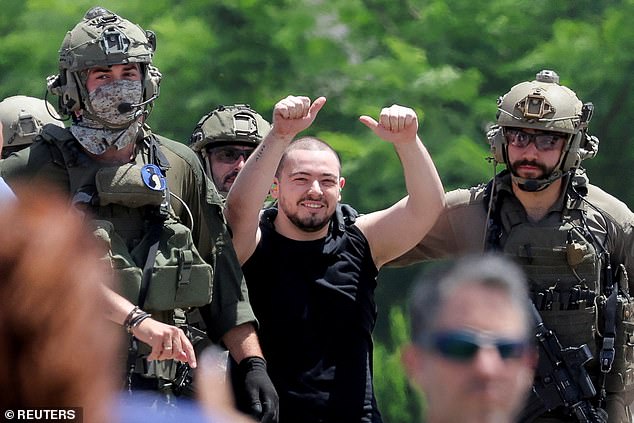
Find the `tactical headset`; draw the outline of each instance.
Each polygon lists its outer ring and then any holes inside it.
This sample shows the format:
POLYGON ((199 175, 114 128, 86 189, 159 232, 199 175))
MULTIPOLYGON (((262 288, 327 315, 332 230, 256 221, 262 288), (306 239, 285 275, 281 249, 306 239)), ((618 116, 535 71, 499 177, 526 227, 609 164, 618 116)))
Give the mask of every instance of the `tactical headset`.
POLYGON ((150 103, 158 97, 161 75, 158 69, 151 65, 154 52, 156 48, 156 35, 151 31, 147 31, 127 20, 101 7, 95 7, 87 12, 82 21, 66 34, 60 49, 60 73, 47 77, 47 86, 50 93, 59 97, 59 112, 68 116, 86 107, 82 99, 87 98, 87 91, 80 72, 95 66, 109 66, 117 64, 139 63, 143 76, 143 101, 131 107, 140 107, 150 103))
POLYGON ((594 108, 592 103, 582 103, 571 90, 558 84, 559 78, 554 71, 543 71, 537 74, 535 81, 519 83, 506 94, 498 99, 497 123, 487 132, 487 136, 491 152, 496 162, 510 165, 507 152, 508 144, 504 131, 505 127, 529 128, 570 134, 563 150, 558 166, 544 183, 543 188, 565 174, 579 167, 582 160, 592 158, 597 154, 599 141, 596 137, 587 134, 587 127, 592 115, 594 108))

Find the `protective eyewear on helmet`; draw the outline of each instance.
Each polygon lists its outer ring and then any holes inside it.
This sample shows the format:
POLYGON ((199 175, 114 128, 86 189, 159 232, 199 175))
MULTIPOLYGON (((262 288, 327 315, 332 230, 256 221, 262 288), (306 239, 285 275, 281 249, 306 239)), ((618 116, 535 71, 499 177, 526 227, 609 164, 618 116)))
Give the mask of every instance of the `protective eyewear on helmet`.
POLYGON ((207 153, 220 162, 227 164, 232 164, 239 160, 240 157, 244 157, 245 162, 255 149, 253 148, 244 149, 240 149, 232 147, 224 146, 226 147, 217 147, 208 149, 207 153))
POLYGON ((538 151, 552 151, 561 148, 561 141, 567 138, 567 134, 549 133, 528 133, 520 129, 512 128, 505 128, 504 131, 508 144, 518 148, 526 148, 532 142, 533 142, 538 151))
POLYGON ((451 330, 449 331, 441 331, 425 336, 418 340, 417 344, 425 348, 432 350, 446 359, 458 362, 467 362, 472 360, 477 354, 481 348, 488 347, 494 347, 497 351, 501 359, 505 360, 523 357, 529 346, 529 342, 525 339, 496 338, 486 334, 465 330, 451 330))

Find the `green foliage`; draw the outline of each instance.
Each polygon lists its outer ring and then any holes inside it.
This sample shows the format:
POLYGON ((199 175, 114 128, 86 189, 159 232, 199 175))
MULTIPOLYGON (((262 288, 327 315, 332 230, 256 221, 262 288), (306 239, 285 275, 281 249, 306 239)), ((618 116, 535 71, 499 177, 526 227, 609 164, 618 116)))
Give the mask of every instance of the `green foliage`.
POLYGON ((385 422, 390 423, 412 423, 420 421, 422 403, 416 390, 412 389, 409 384, 401 362, 401 355, 400 346, 407 342, 408 336, 407 322, 401 307, 393 307, 389 312, 390 331, 392 335, 392 344, 396 346, 389 348, 384 344, 376 343, 374 354, 374 382, 378 404, 385 422))

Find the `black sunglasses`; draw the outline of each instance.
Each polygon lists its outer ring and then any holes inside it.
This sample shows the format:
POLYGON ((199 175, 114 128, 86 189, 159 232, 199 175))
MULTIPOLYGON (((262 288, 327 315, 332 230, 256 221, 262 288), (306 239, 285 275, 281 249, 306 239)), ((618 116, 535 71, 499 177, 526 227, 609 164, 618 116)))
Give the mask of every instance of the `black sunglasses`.
POLYGON ((207 153, 213 156, 216 160, 226 164, 231 164, 236 162, 240 157, 244 157, 245 162, 255 149, 247 149, 245 150, 226 146, 228 147, 217 147, 208 149, 207 153))
POLYGON ((481 348, 489 346, 495 347, 500 356, 503 360, 523 357, 529 346, 529 342, 525 339, 496 338, 485 334, 466 330, 453 330, 449 331, 441 331, 422 337, 416 343, 423 347, 431 350, 450 360, 460 362, 466 362, 472 360, 481 348))
POLYGON ((538 133, 536 134, 528 133, 520 129, 512 128, 505 128, 504 133, 509 144, 519 148, 525 148, 532 142, 534 143, 538 151, 551 151, 560 148, 560 140, 564 140, 567 138, 567 134, 550 133, 538 133))

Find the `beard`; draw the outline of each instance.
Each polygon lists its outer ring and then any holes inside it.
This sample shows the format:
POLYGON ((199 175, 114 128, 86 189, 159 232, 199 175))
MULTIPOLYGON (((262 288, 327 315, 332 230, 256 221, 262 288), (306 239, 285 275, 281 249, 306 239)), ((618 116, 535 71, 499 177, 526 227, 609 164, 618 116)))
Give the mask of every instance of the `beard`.
POLYGON ((301 229, 307 232, 316 232, 325 227, 330 222, 330 217, 321 217, 313 215, 306 217, 302 218, 295 214, 293 215, 288 215, 289 220, 296 226, 301 229))
POLYGON ((228 192, 231 187, 235 181, 235 179, 237 176, 239 172, 239 170, 235 170, 230 173, 231 174, 226 175, 222 178, 222 182, 221 184, 217 184, 220 191, 228 192))
POLYGON ((301 202, 307 200, 307 198, 303 198, 294 205, 296 206, 293 211, 285 201, 280 201, 278 206, 295 226, 300 229, 307 232, 316 232, 322 229, 329 224, 334 212, 327 215, 309 212, 307 216, 300 216, 298 210, 301 206, 301 202))

